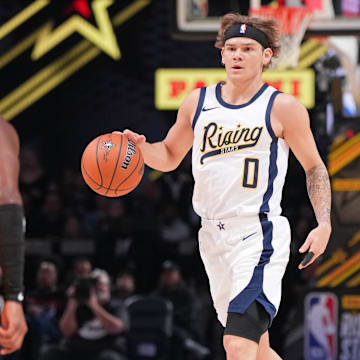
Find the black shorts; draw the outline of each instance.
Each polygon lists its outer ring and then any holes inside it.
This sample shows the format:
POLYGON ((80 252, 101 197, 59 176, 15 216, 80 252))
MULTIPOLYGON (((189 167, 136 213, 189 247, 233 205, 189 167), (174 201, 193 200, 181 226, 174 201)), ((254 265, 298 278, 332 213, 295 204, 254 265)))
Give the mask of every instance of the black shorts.
POLYGON ((226 326, 224 331, 224 335, 233 335, 245 338, 259 343, 261 336, 266 332, 269 327, 270 323, 270 317, 266 310, 259 302, 255 301, 256 302, 252 303, 244 314, 231 312, 228 313, 227 321, 226 326))

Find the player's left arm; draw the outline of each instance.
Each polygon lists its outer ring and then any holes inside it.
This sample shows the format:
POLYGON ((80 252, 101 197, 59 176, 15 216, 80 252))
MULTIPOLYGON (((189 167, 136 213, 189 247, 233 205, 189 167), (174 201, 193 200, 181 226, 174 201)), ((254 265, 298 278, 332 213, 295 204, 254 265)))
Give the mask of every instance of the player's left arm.
POLYGON ((302 262, 298 267, 301 269, 313 263, 325 250, 328 243, 331 232, 331 221, 330 217, 331 205, 331 188, 327 169, 320 156, 310 127, 310 121, 308 113, 305 107, 295 98, 290 95, 283 94, 279 94, 275 101, 273 111, 281 127, 283 137, 289 145, 294 154, 301 164, 306 174, 306 182, 308 194, 318 223, 318 226, 310 232, 304 243, 299 250, 302 253, 308 251, 306 258, 311 259, 306 263, 302 262))

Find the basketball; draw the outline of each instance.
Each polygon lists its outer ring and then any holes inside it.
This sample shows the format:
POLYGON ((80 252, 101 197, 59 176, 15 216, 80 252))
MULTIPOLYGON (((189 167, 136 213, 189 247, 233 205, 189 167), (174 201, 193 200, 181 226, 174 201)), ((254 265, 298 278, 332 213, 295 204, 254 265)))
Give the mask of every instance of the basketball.
POLYGON ((110 133, 99 136, 91 141, 84 150, 81 160, 81 169, 82 175, 85 181, 90 188, 97 193, 109 197, 116 197, 124 195, 130 192, 137 187, 141 180, 144 172, 144 161, 140 150, 133 141, 122 134, 114 133, 110 133))

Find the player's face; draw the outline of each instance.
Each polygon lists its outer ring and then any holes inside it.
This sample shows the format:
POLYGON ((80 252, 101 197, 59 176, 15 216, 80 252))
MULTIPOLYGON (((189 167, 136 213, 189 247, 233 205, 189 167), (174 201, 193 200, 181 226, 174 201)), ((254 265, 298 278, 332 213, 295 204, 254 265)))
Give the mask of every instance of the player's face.
POLYGON ((234 37, 236 38, 231 38, 225 42, 225 46, 222 50, 222 61, 226 69, 228 77, 242 77, 255 76, 262 72, 263 66, 268 64, 271 59, 272 53, 271 49, 264 49, 261 44, 251 38, 243 37, 234 37))

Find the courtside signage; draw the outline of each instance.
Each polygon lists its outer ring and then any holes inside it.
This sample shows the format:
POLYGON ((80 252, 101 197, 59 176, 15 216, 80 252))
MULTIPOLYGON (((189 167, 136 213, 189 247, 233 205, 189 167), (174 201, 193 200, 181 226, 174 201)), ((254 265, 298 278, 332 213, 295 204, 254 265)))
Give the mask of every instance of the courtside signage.
POLYGON ((305 360, 337 360, 337 355, 338 303, 337 297, 334 293, 326 292, 313 292, 306 295, 305 303, 304 346, 305 348, 304 355, 305 360))
MULTIPOLYGON (((226 74, 224 69, 197 68, 185 69, 178 68, 174 69, 167 69, 161 68, 156 71, 155 76, 155 105, 158 110, 173 110, 178 109, 181 103, 190 91, 196 88, 211 85, 226 79, 226 74)), ((313 108, 315 101, 315 77, 313 69, 306 69, 302 70, 267 70, 263 75, 263 81, 265 81, 279 90, 296 96, 307 108, 313 108)))

